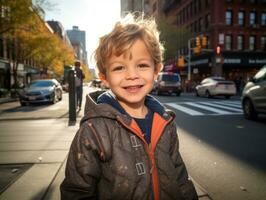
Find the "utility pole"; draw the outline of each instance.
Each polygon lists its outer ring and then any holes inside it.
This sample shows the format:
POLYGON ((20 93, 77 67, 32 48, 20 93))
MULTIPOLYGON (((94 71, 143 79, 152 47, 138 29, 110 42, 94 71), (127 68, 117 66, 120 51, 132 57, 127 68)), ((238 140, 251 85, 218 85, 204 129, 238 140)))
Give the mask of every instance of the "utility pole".
POLYGON ((144 5, 144 0, 142 0, 142 19, 144 19, 145 10, 144 5))
POLYGON ((191 39, 189 39, 188 42, 188 71, 187 78, 189 82, 191 79, 191 39))

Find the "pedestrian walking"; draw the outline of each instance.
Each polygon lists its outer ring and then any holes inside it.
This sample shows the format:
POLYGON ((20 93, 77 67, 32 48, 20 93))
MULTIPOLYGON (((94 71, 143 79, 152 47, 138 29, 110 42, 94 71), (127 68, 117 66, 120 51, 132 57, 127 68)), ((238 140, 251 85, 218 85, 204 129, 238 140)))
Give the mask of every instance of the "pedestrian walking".
POLYGON ((198 199, 193 183, 189 180, 186 168, 179 151, 179 143, 176 131, 175 116, 174 112, 166 109, 161 103, 149 94, 153 87, 153 83, 162 67, 162 59, 163 47, 159 40, 159 35, 154 20, 148 19, 135 19, 129 15, 126 19, 117 23, 112 31, 100 38, 99 44, 95 52, 95 58, 100 77, 103 82, 110 90, 99 92, 90 93, 87 97, 84 116, 80 123, 80 127, 72 143, 67 161, 65 178, 61 186, 61 200, 79 199, 148 200, 153 199, 160 200, 191 200, 198 199))
POLYGON ((85 77, 83 72, 81 68, 81 64, 80 61, 76 60, 74 66, 75 64, 75 70, 76 74, 75 81, 76 94, 77 108, 80 112, 82 104, 83 88, 83 80, 85 77))

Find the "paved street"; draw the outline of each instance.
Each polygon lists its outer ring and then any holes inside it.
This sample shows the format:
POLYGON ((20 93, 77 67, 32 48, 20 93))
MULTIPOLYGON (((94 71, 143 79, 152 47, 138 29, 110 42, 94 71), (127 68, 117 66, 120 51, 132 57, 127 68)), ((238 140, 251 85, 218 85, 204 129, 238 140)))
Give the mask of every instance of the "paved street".
MULTIPOLYGON (((180 140, 180 149, 188 170, 196 185, 201 200, 209 199, 207 193, 213 200, 263 199, 266 195, 266 160, 265 145, 266 137, 265 133, 266 117, 262 116, 258 121, 248 121, 243 118, 239 96, 228 100, 221 98, 208 99, 196 97, 192 94, 183 94, 179 97, 173 96, 155 96, 168 107, 175 110, 178 133, 180 140)), ((1 192, 0 199, 19 199, 34 199, 60 199, 59 186, 64 176, 64 166, 69 146, 78 127, 78 123, 83 113, 78 114, 76 126, 68 126, 68 94, 64 94, 62 101, 52 105, 33 105, 21 108, 18 102, 5 103, 0 105, 0 176, 5 178, 0 181, 2 194, 1 192)), ((90 90, 86 88, 84 95, 90 90)))
POLYGON ((206 189, 211 197, 216 200, 236 200, 240 199, 249 200, 265 199, 266 195, 266 154, 265 150, 266 142, 266 136, 265 132, 266 122, 266 115, 262 116, 256 121, 250 121, 243 118, 239 96, 228 100, 221 98, 215 98, 211 99, 196 97, 193 95, 184 94, 180 97, 170 96, 172 97, 164 96, 157 97, 176 113, 176 120, 178 127, 178 133, 180 140, 181 152, 189 170, 190 175, 202 186, 206 189))

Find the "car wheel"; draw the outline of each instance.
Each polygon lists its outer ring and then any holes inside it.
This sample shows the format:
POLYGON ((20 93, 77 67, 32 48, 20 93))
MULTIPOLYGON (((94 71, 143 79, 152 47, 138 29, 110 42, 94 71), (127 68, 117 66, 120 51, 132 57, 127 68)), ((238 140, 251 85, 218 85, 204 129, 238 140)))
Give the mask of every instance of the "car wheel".
POLYGON ((20 102, 21 107, 22 106, 26 106, 26 103, 24 102, 20 102))
POLYGON ((52 104, 55 104, 57 101, 57 97, 55 93, 54 93, 53 97, 51 101, 52 104))
POLYGON ((251 119, 256 119, 257 115, 257 114, 252 103, 250 99, 245 99, 243 103, 243 109, 245 118, 250 120, 251 119))
POLYGON ((62 99, 62 92, 59 92, 59 98, 58 98, 60 102, 62 99))
POLYGON ((207 98, 211 98, 212 97, 209 91, 207 90, 206 89, 205 95, 207 98))
POLYGON ((178 92, 177 91, 176 96, 180 96, 180 92, 178 92))
POLYGON ((232 97, 230 95, 226 95, 225 97, 226 99, 230 99, 232 97))
POLYGON ((157 87, 156 91, 156 95, 159 96, 161 93, 157 87))

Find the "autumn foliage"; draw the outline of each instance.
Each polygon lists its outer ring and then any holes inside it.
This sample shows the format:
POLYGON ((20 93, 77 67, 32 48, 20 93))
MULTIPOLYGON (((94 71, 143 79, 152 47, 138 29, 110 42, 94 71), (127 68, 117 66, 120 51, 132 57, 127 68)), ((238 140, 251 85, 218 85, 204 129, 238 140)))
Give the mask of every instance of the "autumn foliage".
MULTIPOLYGON (((12 48, 12 56, 9 56, 13 63, 13 75, 16 76, 16 71, 19 63, 25 63, 26 60, 31 60, 35 67, 40 68, 46 68, 54 72, 55 75, 59 76, 63 75, 64 69, 64 65, 72 65, 75 59, 74 55, 74 51, 72 47, 64 42, 58 35, 53 33, 42 17, 43 10, 42 7, 50 5, 44 0, 35 1, 34 6, 31 0, 1 0, 0 3, 1 12, 0 23, 0 35, 7 40, 12 48)), ((13 78, 16 82, 16 77, 13 78)))

